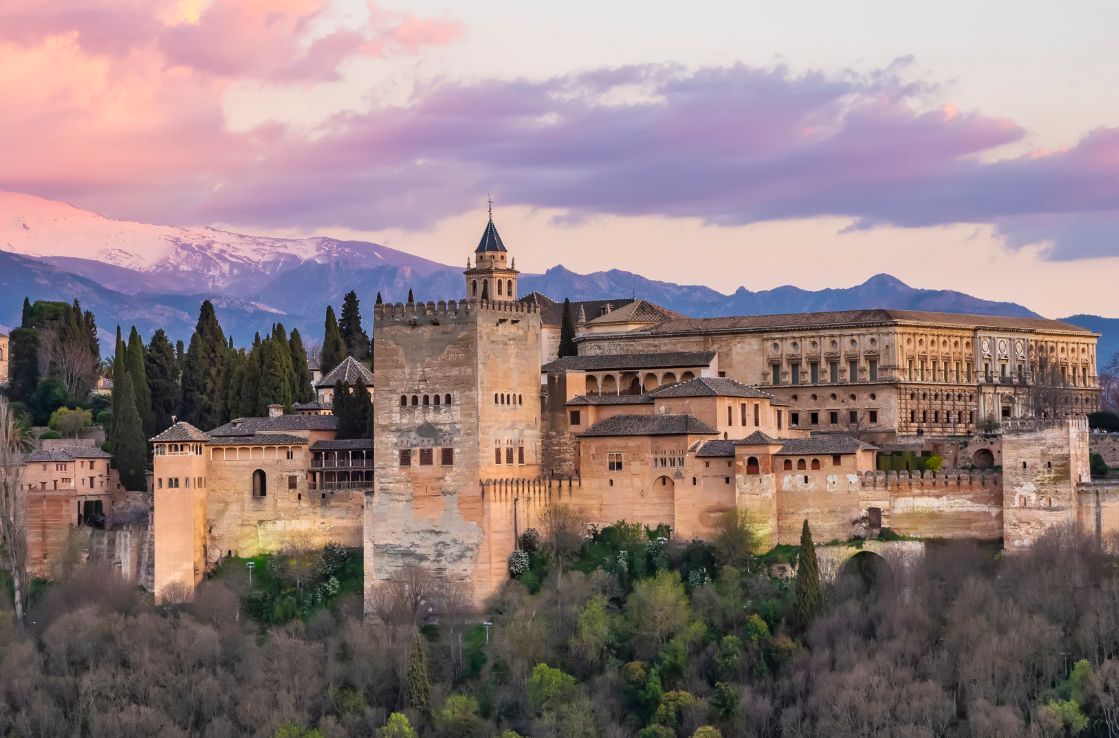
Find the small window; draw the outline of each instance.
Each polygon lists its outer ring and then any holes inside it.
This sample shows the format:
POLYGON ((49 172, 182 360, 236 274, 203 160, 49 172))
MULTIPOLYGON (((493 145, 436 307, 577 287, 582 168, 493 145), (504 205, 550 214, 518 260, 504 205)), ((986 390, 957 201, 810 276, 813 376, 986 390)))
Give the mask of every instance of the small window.
POLYGON ((400 399, 400 403, 399 403, 401 407, 406 407, 408 403, 407 398, 407 396, 403 395, 401 395, 400 399))
POLYGON ((420 466, 429 466, 433 465, 433 460, 434 456, 432 448, 421 448, 419 454, 419 460, 420 466))
POLYGON ((852 425, 858 422, 858 412, 853 410, 849 412, 849 421, 852 425))
POLYGON ((731 482, 731 481, 730 477, 724 477, 724 482, 729 485, 731 482))
POLYGON ((810 425, 819 425, 819 412, 810 412, 810 425))
POLYGON ((837 454, 832 456, 832 466, 841 466, 841 456, 837 454))
POLYGON ((425 406, 429 406, 430 404, 430 396, 425 394, 422 398, 422 405, 425 406))
POLYGON ((411 449, 403 449, 399 451, 399 466, 403 467, 407 467, 411 466, 411 449))
POLYGON ((790 421, 791 427, 797 427, 799 424, 799 412, 790 412, 790 421))
POLYGON ((577 410, 573 410, 569 412, 570 424, 576 426, 581 425, 581 411, 577 410))
POLYGON ((288 490, 296 490, 298 487, 298 477, 295 475, 288 475, 288 490))
POLYGON ((454 463, 454 448, 445 447, 441 449, 441 465, 446 466, 452 466, 454 463))
POLYGON ((797 460, 797 470, 806 470, 807 466, 806 464, 806 460, 802 458, 797 460))
POLYGON ((838 421, 839 413, 836 411, 829 411, 829 422, 833 425, 838 424, 839 420, 838 421))
POLYGON ((787 471, 792 470, 792 461, 789 459, 785 459, 783 462, 783 470, 787 471))
POLYGON ((617 471, 622 471, 624 466, 622 453, 608 453, 608 471, 616 472, 617 471))
POLYGON ((293 460, 294 458, 294 449, 289 448, 285 450, 286 459, 289 460, 293 460))
POLYGON ((500 446, 495 449, 495 464, 501 465, 502 461, 502 452, 500 446))
POLYGON ((869 422, 872 424, 876 424, 878 421, 878 415, 877 410, 869 410, 869 422))
POLYGON ((418 406, 418 396, 414 394, 411 398, 411 406, 418 406))
POLYGON ((432 404, 436 406, 440 406, 441 404, 441 398, 438 394, 434 394, 436 395, 433 395, 433 402, 432 404))
POLYGON ((525 465, 525 454, 523 445, 517 448, 518 461, 518 465, 525 465))
POLYGON ((449 393, 444 395, 444 405, 448 405, 448 406, 452 404, 452 397, 449 393))
POLYGON ((514 463, 513 460, 514 451, 512 446, 506 447, 505 463, 511 465, 514 463))
POLYGON ((813 470, 821 470, 821 465, 820 460, 816 458, 812 458, 810 468, 813 470))

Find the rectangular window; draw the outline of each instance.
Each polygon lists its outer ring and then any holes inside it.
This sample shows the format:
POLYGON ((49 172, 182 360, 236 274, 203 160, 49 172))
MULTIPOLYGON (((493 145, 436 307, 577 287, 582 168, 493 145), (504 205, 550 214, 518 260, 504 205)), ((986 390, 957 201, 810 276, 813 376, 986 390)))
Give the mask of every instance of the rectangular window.
POLYGON ((741 424, 744 428, 747 424, 747 419, 748 415, 747 410, 748 407, 746 403, 740 403, 740 418, 741 424))
POLYGON ((771 385, 780 385, 780 364, 773 364, 771 367, 771 385))
POLYGON ((623 455, 620 453, 608 453, 608 471, 614 472, 623 470, 623 455))
POLYGON ((399 451, 399 466, 404 467, 411 466, 411 449, 403 449, 399 451))
POLYGON ((875 359, 870 359, 868 363, 869 367, 869 377, 870 381, 877 381, 878 377, 878 361, 875 359))
POLYGON ((961 364, 957 361, 954 366, 954 375, 953 380, 957 382, 961 381, 961 364))
POLYGON ((833 384, 839 383, 838 363, 834 361, 829 362, 829 381, 833 384))
POLYGON ((854 424, 858 423, 858 412, 853 410, 849 412, 849 423, 854 424))
POLYGON ((810 380, 812 384, 819 384, 819 365, 816 363, 810 363, 810 380))
POLYGON ((502 461, 502 451, 500 447, 495 447, 495 464, 501 465, 502 461))
POLYGON ((835 466, 839 466, 841 463, 841 456, 839 455, 832 455, 832 465, 835 466))
POLYGON ((518 465, 525 465, 525 454, 523 446, 517 447, 518 465))
POLYGON ((783 410, 776 410, 776 426, 778 430, 782 430, 783 418, 783 410))
POLYGON ((513 464, 513 447, 510 446, 506 448, 505 463, 511 465, 513 464))
MULTIPOLYGON (((187 489, 191 488, 191 479, 191 477, 184 478, 184 485, 187 489)), ((69 481, 65 479, 63 479, 64 483, 69 481)))
POLYGON ((858 360, 851 360, 849 363, 849 382, 857 382, 859 378, 858 375, 858 360))
POLYGON ((434 456, 432 448, 421 448, 419 452, 419 464, 422 466, 428 466, 433 465, 433 460, 434 456))
POLYGON ((818 425, 819 421, 819 413, 814 411, 810 413, 810 425, 818 425))
POLYGON ((829 423, 833 425, 838 424, 839 420, 838 421, 839 415, 838 411, 829 411, 829 423))
POLYGON ((163 487, 163 478, 158 478, 157 481, 157 488, 162 489, 163 487))
POLYGON ((758 427, 760 423, 760 405, 756 402, 753 407, 754 407, 754 426, 758 427))
POLYGON ((791 385, 800 385, 800 364, 790 364, 791 380, 791 385))
POLYGON ((733 423, 733 410, 732 406, 728 404, 727 409, 727 425, 732 427, 733 423))
POLYGON ((298 475, 288 475, 288 490, 296 490, 298 487, 298 475))
POLYGON ((799 424, 799 412, 790 412, 790 423, 791 427, 797 427, 799 424))
POLYGON ((286 449, 286 459, 289 460, 293 460, 294 456, 294 450, 289 448, 290 449, 286 449))
POLYGON ((168 488, 172 488, 172 489, 180 487, 180 482, 179 478, 172 477, 168 479, 168 488))
POLYGON ((445 447, 441 449, 441 466, 452 466, 454 463, 454 448, 445 447))
POLYGON ((872 424, 876 424, 878 421, 878 415, 877 410, 869 410, 869 422, 872 424))
POLYGON ((913 359, 907 360, 908 378, 910 381, 914 380, 914 368, 913 359))
POLYGON ((570 420, 570 424, 574 426, 580 425, 581 421, 581 411, 577 410, 573 410, 569 412, 570 420))

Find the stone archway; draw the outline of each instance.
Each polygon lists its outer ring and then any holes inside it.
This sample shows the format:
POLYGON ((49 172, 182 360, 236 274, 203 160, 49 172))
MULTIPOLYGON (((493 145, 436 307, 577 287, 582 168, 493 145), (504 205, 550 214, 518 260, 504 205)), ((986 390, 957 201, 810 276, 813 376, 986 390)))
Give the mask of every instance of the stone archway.
POLYGON ((972 456, 972 465, 978 469, 991 469, 995 464, 994 453, 990 449, 982 448, 974 452, 972 456))
POLYGON ((588 375, 586 378, 586 394, 591 395, 597 395, 600 393, 598 379, 593 375, 588 375))
POLYGON ((870 588, 889 583, 893 578, 894 574, 890 563, 882 556, 875 552, 867 550, 860 550, 841 564, 835 578, 840 581, 847 579, 858 581, 866 588, 870 588))
POLYGON ((606 395, 618 394, 618 387, 616 378, 611 374, 607 374, 602 379, 600 393, 606 395))
POLYGON ((645 374, 643 382, 644 382, 644 391, 649 392, 657 388, 659 385, 658 379, 656 374, 650 372, 645 374))
POLYGON ((647 519, 667 522, 675 519, 675 479, 666 475, 662 475, 654 480, 650 488, 641 492, 644 497, 643 506, 647 512, 647 519))

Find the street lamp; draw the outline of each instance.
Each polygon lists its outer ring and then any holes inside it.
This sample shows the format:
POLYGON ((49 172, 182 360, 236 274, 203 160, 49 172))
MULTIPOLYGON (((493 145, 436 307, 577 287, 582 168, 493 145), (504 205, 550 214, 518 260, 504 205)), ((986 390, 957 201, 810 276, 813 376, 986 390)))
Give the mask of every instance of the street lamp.
POLYGON ((487 646, 489 645, 490 637, 490 629, 494 623, 488 620, 481 623, 485 630, 485 641, 487 646))
POLYGON ((249 588, 252 589, 252 577, 253 571, 255 567, 255 562, 250 560, 246 564, 248 572, 248 580, 249 588))

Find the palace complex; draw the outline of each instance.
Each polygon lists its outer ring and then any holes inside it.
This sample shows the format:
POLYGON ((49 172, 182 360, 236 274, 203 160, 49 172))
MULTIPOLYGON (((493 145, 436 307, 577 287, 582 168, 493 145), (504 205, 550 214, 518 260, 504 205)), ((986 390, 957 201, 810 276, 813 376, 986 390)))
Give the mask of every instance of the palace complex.
POLYGON ((373 371, 351 358, 316 382, 317 401, 204 431, 180 422, 153 438, 155 592, 195 584, 221 557, 333 542, 364 548, 366 598, 404 567, 418 565, 467 584, 479 602, 508 579, 508 558, 526 529, 538 527, 549 505, 564 504, 598 526, 627 521, 669 526, 678 538, 704 537, 726 512, 747 511, 770 543, 795 543, 806 518, 819 542, 874 536, 884 527, 910 537, 1000 540, 1008 550, 1026 546, 1052 525, 1079 524, 1099 534, 1119 526, 1119 489, 1090 482, 1086 415, 1097 407, 1096 334, 1058 321, 879 309, 824 313, 693 319, 639 299, 571 303, 578 355, 558 357, 564 306, 540 293, 519 297, 517 269, 491 218, 464 273, 464 299, 375 305, 373 371), (337 440, 330 404, 336 382, 375 384, 373 440, 337 440), (904 461, 935 453, 946 461, 940 473, 906 470, 904 461))

